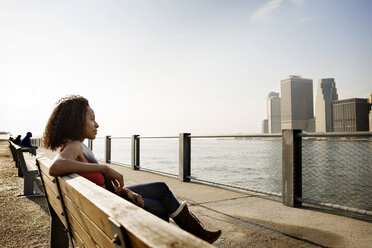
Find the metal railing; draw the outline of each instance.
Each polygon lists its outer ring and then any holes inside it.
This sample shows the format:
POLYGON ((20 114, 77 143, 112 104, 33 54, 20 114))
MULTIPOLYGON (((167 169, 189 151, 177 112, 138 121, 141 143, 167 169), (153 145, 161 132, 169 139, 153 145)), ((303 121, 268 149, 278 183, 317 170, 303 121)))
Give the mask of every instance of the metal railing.
POLYGON ((277 177, 281 174, 281 134, 276 135, 245 135, 205 136, 190 136, 191 142, 191 174, 190 179, 253 192, 272 196, 281 197, 281 177, 277 177))
POLYGON ((41 139, 39 138, 33 138, 35 139, 31 139, 31 144, 34 146, 40 147, 41 143, 41 139))
POLYGON ((338 209, 365 215, 372 216, 372 179, 371 175, 372 165, 372 132, 342 133, 303 133, 299 130, 283 130, 282 134, 201 136, 196 136, 186 133, 182 133, 178 136, 156 137, 143 137, 136 135, 129 137, 114 137, 108 136, 87 142, 99 160, 129 166, 135 170, 144 170, 177 177, 182 181, 198 181, 282 198, 283 205, 298 207, 305 203, 338 209))
POLYGON ((359 132, 357 133, 345 133, 309 134, 303 133, 299 134, 302 140, 302 197, 301 201, 303 202, 345 210, 352 212, 366 214, 366 211, 372 211, 372 179, 371 175, 372 169, 372 136, 370 132, 359 132))
POLYGON ((178 148, 179 150, 178 136, 151 137, 146 137, 138 136, 138 141, 140 144, 140 166, 141 170, 144 170, 163 174, 178 177, 178 148))
POLYGON ((131 148, 132 150, 131 141, 131 137, 110 137, 111 141, 111 156, 110 154, 111 159, 110 162, 113 163, 122 165, 127 166, 131 164, 131 148))

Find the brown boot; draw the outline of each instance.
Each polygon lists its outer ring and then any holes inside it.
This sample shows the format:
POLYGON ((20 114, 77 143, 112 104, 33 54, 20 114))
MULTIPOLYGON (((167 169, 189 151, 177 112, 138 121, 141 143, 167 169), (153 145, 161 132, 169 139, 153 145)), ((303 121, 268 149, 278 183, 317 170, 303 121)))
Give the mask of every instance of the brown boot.
POLYGON ((189 211, 187 205, 183 203, 183 204, 179 207, 183 209, 180 211, 175 211, 178 212, 176 216, 171 216, 178 226, 184 230, 189 232, 194 235, 210 243, 212 243, 218 239, 222 233, 221 230, 209 231, 205 229, 204 228, 200 221, 190 212, 189 211))

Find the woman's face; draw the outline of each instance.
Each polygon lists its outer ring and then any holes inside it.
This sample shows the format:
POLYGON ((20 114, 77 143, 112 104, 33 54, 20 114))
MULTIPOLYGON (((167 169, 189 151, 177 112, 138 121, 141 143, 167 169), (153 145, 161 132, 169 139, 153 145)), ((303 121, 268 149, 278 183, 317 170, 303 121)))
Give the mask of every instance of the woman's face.
POLYGON ((93 110, 89 105, 87 108, 86 119, 86 121, 84 131, 84 138, 91 139, 91 140, 95 139, 95 138, 97 134, 97 130, 99 126, 97 122, 95 120, 95 115, 93 110))

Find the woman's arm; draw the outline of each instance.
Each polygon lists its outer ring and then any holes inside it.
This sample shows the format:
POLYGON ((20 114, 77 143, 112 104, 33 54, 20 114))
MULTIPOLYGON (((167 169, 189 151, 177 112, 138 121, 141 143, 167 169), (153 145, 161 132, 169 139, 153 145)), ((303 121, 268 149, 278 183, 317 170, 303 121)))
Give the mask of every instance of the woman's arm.
POLYGON ((88 173, 104 173, 111 180, 112 180, 116 187, 124 187, 124 182, 123 175, 106 165, 84 162, 76 161, 82 154, 82 147, 80 142, 74 141, 67 145, 63 151, 57 155, 52 164, 49 171, 50 175, 55 177, 71 173, 78 173, 83 174, 88 173))

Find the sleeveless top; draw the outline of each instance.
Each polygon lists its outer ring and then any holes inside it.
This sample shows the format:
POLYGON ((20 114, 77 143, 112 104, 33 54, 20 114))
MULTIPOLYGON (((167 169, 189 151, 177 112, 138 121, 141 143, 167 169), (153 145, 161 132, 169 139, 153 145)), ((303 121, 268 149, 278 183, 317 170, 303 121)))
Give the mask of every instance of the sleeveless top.
MULTIPOLYGON (((78 174, 81 176, 102 187, 105 188, 105 179, 102 173, 87 173, 85 174, 78 174)), ((89 163, 97 163, 98 165, 98 162, 95 157, 92 151, 83 143, 81 143, 82 145, 83 153, 84 155, 87 159, 89 163)), ((63 151, 65 147, 64 147, 59 151, 61 152, 63 151)))

